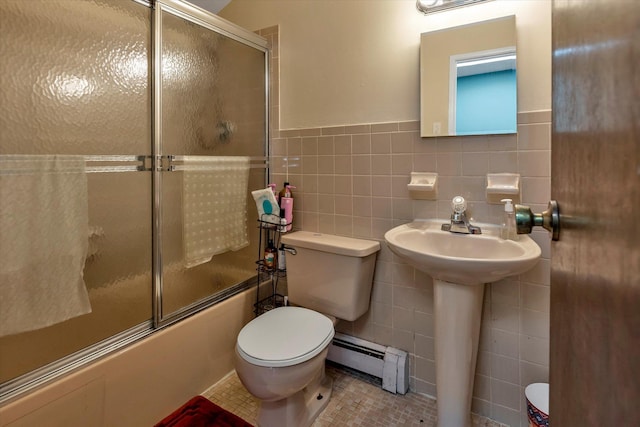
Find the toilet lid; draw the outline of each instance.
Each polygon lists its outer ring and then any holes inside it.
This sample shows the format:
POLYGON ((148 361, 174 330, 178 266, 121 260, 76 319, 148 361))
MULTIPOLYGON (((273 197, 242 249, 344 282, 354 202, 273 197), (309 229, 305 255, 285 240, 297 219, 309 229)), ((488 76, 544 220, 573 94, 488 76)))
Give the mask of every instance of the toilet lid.
POLYGON ((248 362, 255 365, 269 367, 279 367, 290 366, 304 362, 312 358, 324 350, 333 338, 334 334, 334 329, 332 321, 320 313, 304 308, 287 306, 274 309, 256 318, 247 324, 238 335, 237 342, 238 353, 248 362))

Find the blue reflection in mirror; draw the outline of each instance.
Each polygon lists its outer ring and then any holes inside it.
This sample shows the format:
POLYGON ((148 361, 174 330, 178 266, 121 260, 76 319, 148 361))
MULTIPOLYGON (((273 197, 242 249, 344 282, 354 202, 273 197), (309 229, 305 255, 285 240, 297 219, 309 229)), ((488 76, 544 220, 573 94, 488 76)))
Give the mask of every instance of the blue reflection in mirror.
POLYGON ((456 110, 456 135, 516 133, 516 119, 517 106, 516 83, 516 69, 465 76, 457 78, 456 110))

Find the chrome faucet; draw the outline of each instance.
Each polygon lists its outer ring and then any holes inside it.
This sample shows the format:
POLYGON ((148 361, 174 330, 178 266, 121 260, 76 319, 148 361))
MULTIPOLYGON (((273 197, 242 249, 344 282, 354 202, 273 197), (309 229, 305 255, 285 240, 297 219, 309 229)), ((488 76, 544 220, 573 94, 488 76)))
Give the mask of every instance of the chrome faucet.
POLYGON ((469 220, 466 215, 466 209, 467 205, 465 199, 461 196, 457 196, 453 198, 451 205, 453 210, 451 217, 451 220, 449 224, 442 224, 441 228, 443 231, 447 231, 455 233, 468 234, 481 234, 481 228, 470 224, 469 220))

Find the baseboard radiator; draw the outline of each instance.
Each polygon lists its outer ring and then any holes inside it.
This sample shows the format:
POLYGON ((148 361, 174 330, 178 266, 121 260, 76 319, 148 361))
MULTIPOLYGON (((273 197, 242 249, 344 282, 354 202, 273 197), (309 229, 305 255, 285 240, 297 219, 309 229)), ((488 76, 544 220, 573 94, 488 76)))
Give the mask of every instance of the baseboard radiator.
POLYGON ((387 391, 399 394, 405 394, 409 388, 409 366, 408 353, 391 347, 387 347, 341 333, 336 333, 332 343, 329 347, 327 359, 338 364, 357 370, 382 379, 382 388, 387 391))

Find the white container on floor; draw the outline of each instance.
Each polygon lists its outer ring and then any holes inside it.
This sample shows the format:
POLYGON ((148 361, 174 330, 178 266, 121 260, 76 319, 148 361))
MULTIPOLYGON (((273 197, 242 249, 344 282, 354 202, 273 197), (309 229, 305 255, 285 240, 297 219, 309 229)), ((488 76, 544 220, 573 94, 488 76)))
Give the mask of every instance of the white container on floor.
POLYGON ((525 394, 527 402, 527 413, 529 421, 529 427, 549 427, 549 384, 545 383, 534 383, 529 385, 525 389, 525 394))

